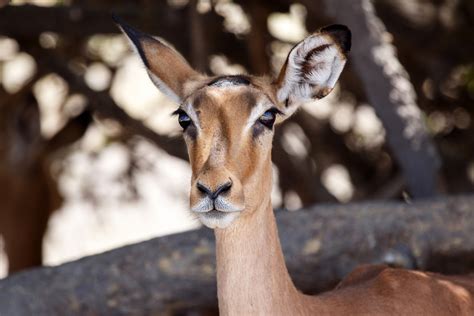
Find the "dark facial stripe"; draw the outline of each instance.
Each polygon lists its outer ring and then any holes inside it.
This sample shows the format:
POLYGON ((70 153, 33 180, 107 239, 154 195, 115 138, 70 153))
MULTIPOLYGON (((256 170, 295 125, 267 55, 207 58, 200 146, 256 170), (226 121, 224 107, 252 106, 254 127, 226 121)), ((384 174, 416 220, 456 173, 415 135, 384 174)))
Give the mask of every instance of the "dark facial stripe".
POLYGON ((265 132, 265 128, 262 124, 257 122, 252 128, 252 133, 253 139, 257 139, 259 136, 265 132))
POLYGON ((198 91, 193 101, 193 106, 197 111, 201 106, 201 104, 203 104, 205 100, 205 95, 202 91, 198 91))
POLYGON ((257 103, 257 99, 256 94, 250 91, 246 91, 240 96, 240 100, 239 100, 241 104, 245 104, 248 105, 249 113, 251 110, 251 109, 255 107, 257 103))
POLYGON ((207 86, 222 87, 232 86, 243 85, 250 85, 250 81, 248 77, 240 75, 233 75, 229 76, 225 76, 219 77, 213 80, 209 83, 208 82, 207 86))

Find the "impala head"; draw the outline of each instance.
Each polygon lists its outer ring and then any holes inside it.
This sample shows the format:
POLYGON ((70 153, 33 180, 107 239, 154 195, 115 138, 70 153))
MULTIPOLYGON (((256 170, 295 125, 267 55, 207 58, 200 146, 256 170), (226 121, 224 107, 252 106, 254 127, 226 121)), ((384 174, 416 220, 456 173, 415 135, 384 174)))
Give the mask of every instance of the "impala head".
POLYGON ((179 106, 175 113, 182 128, 188 151, 192 170, 192 175, 190 203, 191 211, 196 214, 203 224, 211 228, 225 228, 238 218, 251 215, 260 205, 269 203, 272 182, 271 153, 274 125, 286 119, 305 101, 324 97, 333 89, 346 61, 346 56, 351 44, 351 34, 347 27, 339 25, 329 26, 309 36, 292 49, 278 77, 273 80, 268 78, 242 75, 232 76, 208 77, 194 71, 180 54, 170 47, 154 37, 138 32, 122 22, 117 20, 118 25, 131 41, 133 47, 142 60, 151 79, 158 88, 176 102, 179 106))

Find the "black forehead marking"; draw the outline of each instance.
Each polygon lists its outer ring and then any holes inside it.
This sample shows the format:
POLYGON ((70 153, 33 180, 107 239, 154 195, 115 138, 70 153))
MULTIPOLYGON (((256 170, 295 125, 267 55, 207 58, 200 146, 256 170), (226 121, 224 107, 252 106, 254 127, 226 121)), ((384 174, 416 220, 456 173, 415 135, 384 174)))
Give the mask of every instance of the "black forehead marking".
POLYGON ((229 75, 227 76, 223 76, 216 78, 207 84, 207 86, 222 87, 234 86, 243 85, 250 85, 250 81, 248 77, 247 76, 239 75, 229 75))

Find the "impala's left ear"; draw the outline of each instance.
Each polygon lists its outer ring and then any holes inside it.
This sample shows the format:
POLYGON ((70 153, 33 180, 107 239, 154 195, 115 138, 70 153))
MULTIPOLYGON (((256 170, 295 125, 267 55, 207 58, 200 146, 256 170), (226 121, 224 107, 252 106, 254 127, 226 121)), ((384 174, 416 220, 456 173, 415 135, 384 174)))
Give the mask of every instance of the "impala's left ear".
POLYGON ((309 36, 295 46, 290 52, 285 63, 282 68, 278 77, 274 83, 278 101, 285 103, 285 114, 289 115, 294 112, 301 103, 313 99, 319 99, 330 93, 334 87, 342 71, 347 60, 347 55, 351 46, 351 32, 345 25, 331 25, 320 30, 320 31, 309 36))

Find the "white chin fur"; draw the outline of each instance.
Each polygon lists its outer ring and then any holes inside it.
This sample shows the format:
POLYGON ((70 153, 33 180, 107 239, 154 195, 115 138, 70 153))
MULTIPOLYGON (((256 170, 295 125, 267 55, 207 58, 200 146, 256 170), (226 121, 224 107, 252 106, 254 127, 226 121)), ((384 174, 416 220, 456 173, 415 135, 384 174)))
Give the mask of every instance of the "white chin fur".
POLYGON ((227 227, 239 216, 240 212, 231 212, 229 213, 225 213, 222 217, 218 218, 206 216, 206 214, 199 214, 199 216, 198 217, 202 224, 207 227, 213 229, 218 228, 222 229, 227 227))

